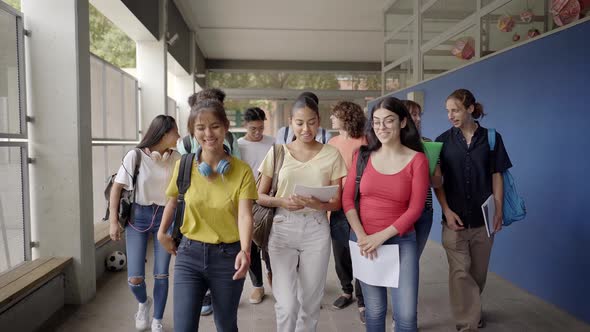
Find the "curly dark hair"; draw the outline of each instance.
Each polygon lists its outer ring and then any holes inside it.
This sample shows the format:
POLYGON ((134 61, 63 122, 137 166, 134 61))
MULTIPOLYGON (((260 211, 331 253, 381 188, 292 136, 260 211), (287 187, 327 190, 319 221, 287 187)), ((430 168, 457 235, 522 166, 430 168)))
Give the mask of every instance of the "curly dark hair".
POLYGON ((367 118, 366 117, 361 107, 357 104, 353 102, 345 101, 338 101, 332 108, 331 113, 337 118, 342 121, 344 129, 350 137, 355 138, 359 138, 363 136, 367 118))

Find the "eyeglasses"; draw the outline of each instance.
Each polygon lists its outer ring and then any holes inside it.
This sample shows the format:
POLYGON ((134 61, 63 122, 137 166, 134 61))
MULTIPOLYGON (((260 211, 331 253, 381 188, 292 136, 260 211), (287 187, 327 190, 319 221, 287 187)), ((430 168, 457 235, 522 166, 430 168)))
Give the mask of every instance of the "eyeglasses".
POLYGON ((253 133, 258 132, 264 132, 264 126, 260 127, 256 127, 250 126, 252 127, 247 127, 247 129, 248 131, 253 133))
POLYGON ((393 128, 394 122, 395 124, 396 119, 388 118, 382 121, 378 120, 372 120, 371 122, 371 126, 376 129, 381 127, 382 126, 389 129, 393 128))

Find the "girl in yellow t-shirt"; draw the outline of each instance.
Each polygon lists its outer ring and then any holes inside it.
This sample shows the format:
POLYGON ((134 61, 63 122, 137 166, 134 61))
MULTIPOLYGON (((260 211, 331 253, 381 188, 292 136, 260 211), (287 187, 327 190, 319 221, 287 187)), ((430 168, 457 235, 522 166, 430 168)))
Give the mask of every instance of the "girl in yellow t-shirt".
POLYGON ((279 174, 277 193, 275 197, 268 196, 273 176, 273 149, 269 151, 259 170, 263 174, 258 189, 259 197, 258 203, 264 206, 277 207, 269 240, 268 249, 273 269, 273 294, 277 302, 275 306, 278 331, 315 331, 319 318, 320 302, 323 296, 330 253, 330 230, 325 211, 335 211, 341 208, 341 192, 340 187, 335 197, 326 202, 322 202, 315 198, 294 195, 293 191, 296 184, 311 186, 341 185, 341 178, 346 175, 346 166, 338 150, 330 145, 323 145, 315 140, 320 122, 318 106, 315 101, 307 97, 302 97, 294 103, 291 116, 291 123, 296 139, 291 143, 284 145, 285 153, 284 161, 279 174))
POLYGON ((223 141, 230 124, 222 104, 215 100, 205 100, 194 106, 189 117, 189 122, 192 126, 194 135, 201 147, 196 153, 191 172, 191 183, 185 195, 185 205, 184 218, 181 230, 183 237, 177 249, 172 238, 166 233, 172 221, 177 204, 178 188, 176 184, 179 168, 177 163, 166 193, 169 198, 158 234, 158 239, 169 253, 176 255, 174 278, 174 321, 175 331, 193 331, 198 330, 200 316, 194 314, 200 312, 202 301, 208 288, 211 292, 215 323, 218 331, 237 331, 237 310, 244 283, 244 279, 250 264, 250 251, 253 221, 252 212, 252 204, 258 197, 252 172, 248 164, 228 154, 224 148, 223 141))

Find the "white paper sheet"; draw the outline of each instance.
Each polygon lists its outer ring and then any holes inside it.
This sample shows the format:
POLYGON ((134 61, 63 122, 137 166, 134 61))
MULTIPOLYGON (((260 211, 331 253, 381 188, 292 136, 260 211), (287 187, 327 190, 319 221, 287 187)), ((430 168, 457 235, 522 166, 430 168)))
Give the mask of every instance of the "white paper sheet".
POLYGON ((323 202, 327 202, 336 195, 339 187, 338 185, 318 187, 312 187, 296 184, 293 193, 302 196, 308 197, 312 196, 323 202))
POLYGON ((494 228, 493 223, 494 225, 495 209, 495 203, 494 196, 490 195, 487 200, 483 203, 481 207, 483 215, 487 233, 488 237, 492 237, 490 236, 494 234, 494 228))
POLYGON ((399 247, 397 244, 383 245, 377 249, 377 258, 371 260, 362 256, 359 248, 356 242, 350 241, 349 242, 354 277, 369 285, 385 287, 392 287, 397 288, 399 283, 399 247))

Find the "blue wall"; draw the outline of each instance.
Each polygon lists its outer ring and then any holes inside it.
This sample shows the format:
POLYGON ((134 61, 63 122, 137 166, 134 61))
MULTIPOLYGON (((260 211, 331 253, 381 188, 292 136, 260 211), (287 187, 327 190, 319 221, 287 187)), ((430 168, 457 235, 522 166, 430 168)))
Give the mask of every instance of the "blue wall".
MULTIPOLYGON (((512 172, 517 181, 519 191, 526 200, 528 214, 526 219, 506 228, 496 236, 491 263, 491 270, 522 288, 558 306, 586 322, 590 322, 590 202, 588 198, 590 165, 590 47, 590 21, 510 50, 430 81, 392 94, 404 100, 408 91, 423 91, 425 113, 422 121, 424 135, 433 139, 450 127, 445 110, 445 99, 456 88, 469 88, 482 104, 487 115, 480 123, 485 127, 495 127, 502 135, 513 164, 512 172)), ((430 239, 441 241, 441 223, 435 222, 430 239)), ((440 220, 440 207, 435 212, 435 221, 440 220)))

